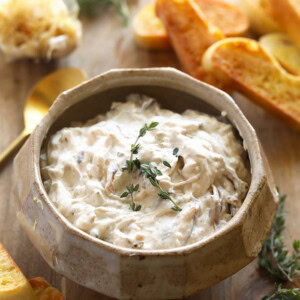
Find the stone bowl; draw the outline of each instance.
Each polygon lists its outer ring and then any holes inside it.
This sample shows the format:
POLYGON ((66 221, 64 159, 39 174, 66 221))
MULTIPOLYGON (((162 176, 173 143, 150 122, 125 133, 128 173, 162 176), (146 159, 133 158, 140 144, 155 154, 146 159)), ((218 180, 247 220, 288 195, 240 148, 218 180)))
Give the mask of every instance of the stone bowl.
POLYGON ((230 96, 215 88, 192 78, 174 69, 168 68, 156 68, 152 69, 133 69, 113 70, 96 77, 76 87, 61 94, 15 158, 14 165, 14 200, 17 204, 17 218, 29 238, 45 260, 55 271, 84 286, 109 296, 124 299, 166 299, 183 298, 215 284, 238 271, 252 261, 258 254, 270 230, 278 204, 278 197, 269 168, 256 134, 254 130, 230 96), (93 237, 73 226, 65 217, 61 215, 49 198, 44 188, 40 171, 40 152, 48 137, 58 130, 69 125, 71 121, 85 121, 109 110, 112 101, 124 101, 126 96, 131 93, 140 93, 156 98, 163 107, 180 113, 187 109, 192 109, 218 116, 222 112, 226 112, 226 119, 234 125, 248 153, 252 177, 249 191, 239 211, 225 226, 214 234, 196 243, 179 248, 163 250, 142 250, 122 248, 93 237))

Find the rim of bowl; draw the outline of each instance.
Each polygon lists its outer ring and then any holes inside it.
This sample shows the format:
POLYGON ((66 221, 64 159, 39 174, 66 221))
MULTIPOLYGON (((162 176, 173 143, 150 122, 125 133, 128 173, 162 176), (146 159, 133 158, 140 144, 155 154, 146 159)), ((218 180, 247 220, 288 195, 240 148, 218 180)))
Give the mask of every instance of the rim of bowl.
MULTIPOLYGON (((229 231, 238 226, 245 217, 249 208, 262 188, 261 184, 264 178, 263 163, 258 139, 254 129, 231 97, 224 92, 210 85, 195 79, 188 75, 173 68, 131 68, 129 69, 113 69, 96 76, 65 92, 59 95, 47 114, 33 132, 32 137, 32 155, 34 183, 39 194, 59 223, 72 234, 80 238, 121 255, 135 256, 184 255, 198 249, 225 234, 229 231), (40 152, 44 139, 47 134, 50 127, 56 120, 52 120, 53 116, 57 118, 65 111, 62 107, 66 99, 74 97, 78 94, 80 99, 73 103, 73 105, 93 95, 109 89, 133 85, 161 86, 176 90, 182 91, 195 97, 209 104, 221 112, 219 108, 197 95, 197 91, 205 89, 211 93, 211 95, 219 97, 220 104, 224 106, 230 106, 231 112, 226 110, 228 118, 232 124, 238 131, 243 140, 244 149, 248 152, 250 163, 251 182, 246 196, 240 208, 233 218, 225 225, 214 233, 192 244, 187 245, 175 248, 150 250, 134 249, 118 246, 94 237, 76 227, 65 217, 60 213, 49 197, 45 190, 40 171, 40 152), (124 83, 127 80, 140 80, 140 84, 136 83, 124 83), (118 83, 117 87, 112 83, 115 78, 118 83), (118 81, 124 79, 123 85, 118 81), (82 95, 83 91, 87 94, 82 95), (86 89, 90 90, 86 93, 86 89)), ((65 110, 70 106, 64 106, 65 110)))

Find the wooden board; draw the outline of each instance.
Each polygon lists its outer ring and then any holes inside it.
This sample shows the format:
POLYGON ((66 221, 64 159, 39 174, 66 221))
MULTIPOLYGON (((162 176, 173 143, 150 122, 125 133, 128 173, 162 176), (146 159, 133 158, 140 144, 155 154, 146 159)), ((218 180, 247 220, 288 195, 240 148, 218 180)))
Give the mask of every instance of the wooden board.
MULTIPOLYGON (((68 66, 76 66, 85 70, 90 77, 113 68, 138 67, 170 66, 179 68, 178 62, 173 52, 149 52, 137 48, 134 43, 131 27, 123 28, 119 17, 111 10, 94 20, 84 20, 83 30, 84 34, 81 46, 69 57, 56 62, 38 64, 31 61, 22 61, 11 63, 5 63, 4 58, 0 56, 0 151, 22 130, 23 126, 22 112, 27 93, 34 83, 43 76, 56 69, 68 66)), ((279 121, 241 96, 235 94, 235 99, 242 110, 257 131, 271 166, 277 184, 283 192, 288 194, 287 209, 289 213, 287 219, 286 239, 288 243, 300 236, 300 202, 300 134, 296 133, 279 121)), ((33 247, 18 224, 15 214, 16 209, 10 198, 12 166, 11 159, 0 171, 0 240, 9 251, 26 275, 30 278, 43 275, 51 284, 62 290, 67 300, 79 300, 110 299, 80 286, 52 271, 33 247)), ((211 300, 216 299, 234 300, 239 299, 247 300, 258 299, 272 289, 272 283, 264 273, 258 270, 256 260, 238 273, 217 285, 189 298, 194 300, 199 299, 211 300)), ((139 0, 132 3, 131 10, 133 16, 148 0, 139 0)))

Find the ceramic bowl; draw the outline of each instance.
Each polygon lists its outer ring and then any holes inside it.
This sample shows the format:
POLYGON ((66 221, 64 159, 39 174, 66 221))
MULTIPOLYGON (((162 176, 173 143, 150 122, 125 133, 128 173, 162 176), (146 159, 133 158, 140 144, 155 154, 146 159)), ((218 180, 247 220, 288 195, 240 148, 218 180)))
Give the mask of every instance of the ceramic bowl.
POLYGON ((278 196, 267 163, 255 132, 235 103, 227 94, 213 87, 196 80, 174 69, 168 68, 157 68, 153 69, 135 69, 115 70, 105 73, 61 94, 16 157, 14 163, 14 188, 18 219, 29 238, 49 265, 56 271, 81 285, 112 297, 124 299, 167 299, 182 298, 215 284, 238 271, 252 261, 258 254, 269 232, 278 203, 278 196), (128 249, 113 245, 95 238, 76 228, 60 214, 45 192, 40 173, 40 152, 46 139, 56 131, 69 125, 71 121, 84 121, 109 110, 112 101, 124 101, 126 96, 131 93, 140 93, 156 98, 162 106, 174 111, 182 112, 188 108, 218 116, 222 111, 226 112, 228 120, 235 126, 248 152, 252 176, 250 188, 241 208, 228 224, 214 234, 196 243, 180 248, 164 250, 144 250, 128 249))

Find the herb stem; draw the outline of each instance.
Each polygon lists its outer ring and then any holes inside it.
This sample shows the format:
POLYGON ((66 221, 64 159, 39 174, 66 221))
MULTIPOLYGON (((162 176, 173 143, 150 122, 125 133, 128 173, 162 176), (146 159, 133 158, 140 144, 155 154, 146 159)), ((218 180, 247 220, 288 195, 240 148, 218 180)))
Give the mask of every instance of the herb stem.
MULTIPOLYGON (((271 232, 268 238, 265 242, 259 255, 259 267, 266 269, 278 282, 292 282, 295 286, 295 278, 298 278, 299 274, 300 266, 299 262, 300 258, 300 240, 295 240, 293 243, 293 254, 290 256, 283 239, 283 232, 285 228, 285 217, 286 213, 284 207, 286 196, 281 194, 279 198, 280 200, 278 209, 272 225, 271 232)), ((300 299, 299 288, 291 289, 282 289, 280 284, 275 284, 275 291, 271 296, 267 295, 262 298, 262 300, 281 299, 300 299)))
MULTIPOLYGON (((281 266, 279 262, 275 259, 274 262, 283 275, 285 276, 288 281, 293 282, 293 280, 289 275, 281 266)), ((273 257, 276 257, 275 250, 274 252, 275 246, 274 247, 275 232, 273 231, 272 230, 270 238, 270 242, 271 248, 270 246, 271 252, 273 257)))
POLYGON ((180 211, 182 210, 174 201, 171 197, 169 193, 162 188, 159 181, 157 180, 157 176, 162 175, 162 172, 159 170, 154 162, 152 162, 148 164, 142 164, 141 167, 143 173, 149 180, 151 184, 155 187, 159 188, 160 192, 158 195, 161 199, 168 200, 170 200, 174 205, 172 208, 172 210, 176 211, 180 211))
POLYGON ((131 203, 130 202, 130 207, 133 207, 134 200, 133 195, 133 193, 130 193, 131 203))
MULTIPOLYGON (((151 131, 155 129, 159 123, 157 122, 151 122, 149 125, 145 124, 144 125, 140 130, 138 135, 135 141, 131 146, 130 152, 130 156, 129 160, 126 161, 126 166, 122 168, 123 171, 127 170, 129 174, 133 172, 135 167, 138 169, 140 169, 141 162, 136 158, 134 161, 134 155, 138 154, 139 148, 140 148, 140 144, 138 144, 139 139, 144 136, 145 136, 148 131, 151 131)), ((141 209, 141 205, 136 205, 134 201, 133 193, 138 191, 139 185, 134 186, 132 180, 132 176, 130 176, 130 183, 126 188, 127 190, 121 194, 120 198, 124 198, 130 195, 130 201, 129 205, 132 210, 134 211, 138 211, 141 209)))
POLYGON ((273 294, 269 296, 269 295, 264 296, 262 299, 263 300, 288 299, 299 299, 300 295, 299 297, 300 288, 288 289, 281 288, 281 284, 276 284, 275 282, 275 290, 273 294))
POLYGON ((133 150, 136 146, 139 139, 140 139, 140 134, 136 139, 131 150, 130 159, 132 162, 133 158, 134 152, 133 154, 134 151, 133 150))
MULTIPOLYGON (((169 200, 173 203, 174 207, 178 210, 176 211, 180 211, 182 210, 174 201, 171 197, 170 195, 168 199, 169 200)), ((163 193, 167 193, 169 194, 168 192, 164 191, 160 185, 161 184, 157 181, 158 182, 158 186, 161 192, 163 193)))

